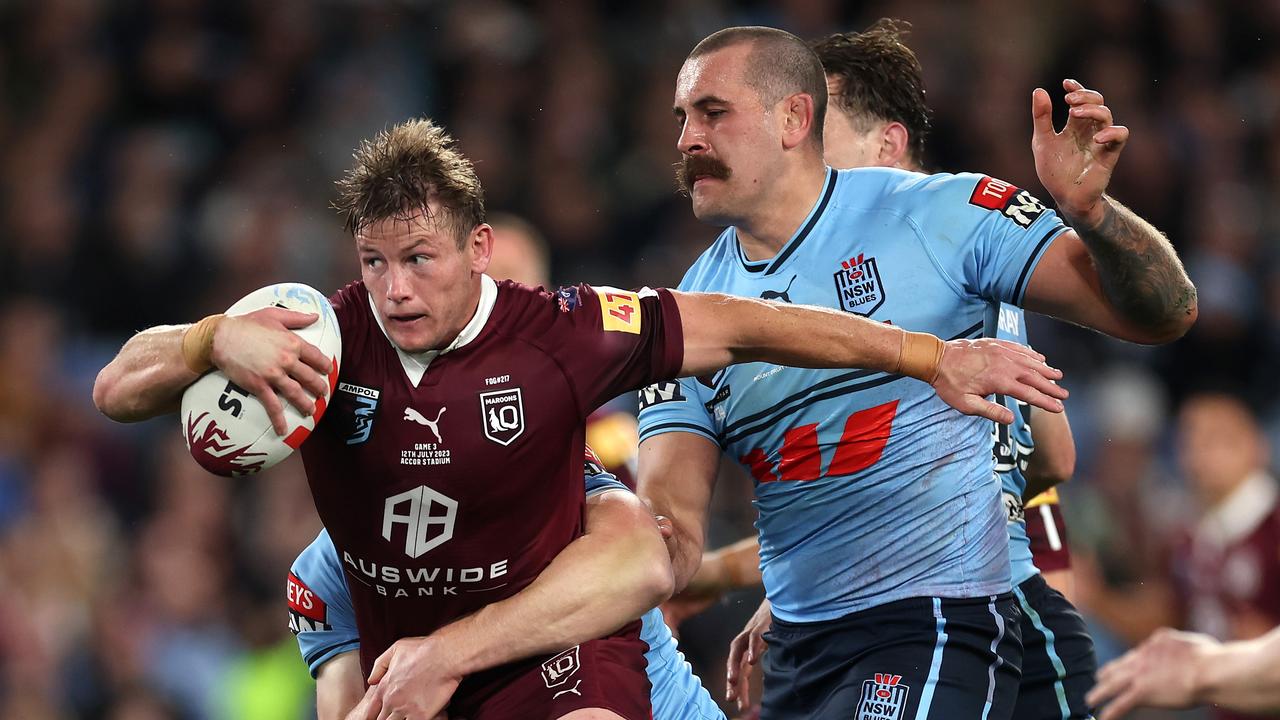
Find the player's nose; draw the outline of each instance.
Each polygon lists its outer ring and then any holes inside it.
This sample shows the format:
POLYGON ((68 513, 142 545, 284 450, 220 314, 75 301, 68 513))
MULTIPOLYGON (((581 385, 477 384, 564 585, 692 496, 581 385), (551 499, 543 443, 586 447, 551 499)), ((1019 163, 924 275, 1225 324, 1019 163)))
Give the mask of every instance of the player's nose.
POLYGON ((677 143, 677 147, 680 152, 685 155, 691 155, 705 152, 709 149, 704 132, 693 122, 686 122, 683 126, 677 143))

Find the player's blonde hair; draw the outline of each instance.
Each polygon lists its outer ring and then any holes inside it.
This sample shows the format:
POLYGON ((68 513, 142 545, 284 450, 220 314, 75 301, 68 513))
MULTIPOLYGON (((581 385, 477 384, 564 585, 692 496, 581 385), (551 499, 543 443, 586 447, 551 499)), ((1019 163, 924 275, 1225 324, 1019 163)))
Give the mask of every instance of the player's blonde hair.
POLYGON ((408 219, 421 214, 427 219, 451 225, 461 249, 470 230, 485 220, 483 189, 472 164, 455 146, 456 142, 445 130, 426 118, 415 118, 381 131, 373 138, 362 141, 354 153, 354 164, 336 184, 338 195, 332 206, 344 216, 344 227, 354 235, 377 222, 388 219, 408 219), (436 204, 442 217, 433 219, 432 202, 436 204))

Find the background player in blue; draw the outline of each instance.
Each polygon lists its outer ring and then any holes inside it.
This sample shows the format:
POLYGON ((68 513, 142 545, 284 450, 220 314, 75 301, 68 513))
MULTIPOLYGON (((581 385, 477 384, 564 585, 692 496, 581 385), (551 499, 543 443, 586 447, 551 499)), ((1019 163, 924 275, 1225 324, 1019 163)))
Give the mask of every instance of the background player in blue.
MULTIPOLYGON (((327 532, 323 531, 297 558, 288 578, 288 600, 291 630, 296 634, 300 651, 317 683, 317 713, 320 720, 342 720, 363 696, 365 687, 357 656, 359 637, 340 558, 327 532)), ((648 644, 646 658, 654 719, 659 720, 723 720, 724 716, 693 673, 657 609, 650 610, 642 619, 641 639, 648 644)), ((596 523, 610 522, 606 505, 632 497, 625 486, 588 457, 584 471, 587 499, 587 535, 601 530, 596 523)))
MULTIPOLYGON (((989 426, 951 414, 888 375, 873 373, 812 373, 756 364, 736 366, 706 378, 652 387, 641 419, 640 492, 675 523, 673 559, 679 588, 692 574, 701 556, 706 509, 721 450, 750 469, 756 480, 762 570, 774 617, 766 659, 763 717, 1010 717, 1016 692, 1019 612, 1011 595, 1004 511, 993 472, 989 426)), ((823 165, 822 127, 827 91, 820 63, 797 37, 767 28, 734 28, 711 35, 692 51, 677 79, 675 105, 684 164, 681 172, 698 218, 729 227, 687 273, 681 287, 820 304, 952 338, 978 337, 992 303, 1020 303, 1133 341, 1160 342, 1178 337, 1195 319, 1195 293, 1167 239, 1103 193, 1128 131, 1114 125, 1099 95, 1067 80, 1070 119, 1063 134, 1053 132, 1049 97, 1040 89, 1033 95, 1037 171, 1075 231, 1025 191, 992 178, 969 175, 922 175, 883 168, 835 172, 823 165)))
MULTIPOLYGON (((1012 580, 1022 613, 1021 634, 1024 646, 1022 674, 1014 717, 1021 720, 1089 717, 1085 696, 1097 668, 1092 643, 1082 618, 1037 566, 1032 549, 1024 503, 1072 475, 1076 453, 1065 413, 1046 413, 1006 398, 1002 400, 1017 416, 1012 426, 995 425, 993 447, 1007 510, 1012 580)), ((824 130, 824 157, 835 169, 875 166, 921 171, 929 116, 922 70, 912 50, 903 43, 901 25, 882 19, 865 32, 835 34, 813 44, 825 70, 831 101, 824 130)), ((699 596, 708 596, 727 579, 759 583, 759 571, 747 564, 758 564, 758 547, 752 539, 706 555, 690 586, 699 596)), ((730 647, 728 697, 745 705, 749 670, 765 647, 761 636, 768 628, 770 618, 767 600, 730 647)), ((1027 344, 1022 309, 1003 303, 988 312, 986 335, 1027 344)))

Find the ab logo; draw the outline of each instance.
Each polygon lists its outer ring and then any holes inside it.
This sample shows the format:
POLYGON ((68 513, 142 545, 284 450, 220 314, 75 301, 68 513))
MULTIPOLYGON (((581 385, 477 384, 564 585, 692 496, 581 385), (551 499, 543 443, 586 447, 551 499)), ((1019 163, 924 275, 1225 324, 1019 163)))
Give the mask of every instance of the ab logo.
POLYGON ((382 535, 387 541, 392 541, 393 529, 402 523, 405 527, 405 553, 412 558, 417 558, 451 539, 454 531, 458 502, 424 485, 387 498, 385 502, 382 535))

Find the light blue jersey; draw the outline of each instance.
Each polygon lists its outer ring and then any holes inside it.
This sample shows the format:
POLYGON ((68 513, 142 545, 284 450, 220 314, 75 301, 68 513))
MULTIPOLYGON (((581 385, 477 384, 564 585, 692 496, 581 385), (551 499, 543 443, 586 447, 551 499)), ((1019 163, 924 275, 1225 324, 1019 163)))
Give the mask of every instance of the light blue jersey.
MULTIPOLYGON (((1030 456, 1035 447, 1030 425, 1030 406, 1009 396, 1000 396, 997 400, 1014 412, 1014 421, 1012 425, 995 424, 993 435, 993 449, 996 471, 1000 476, 1006 511, 1012 583, 1015 587, 1039 572, 1034 563, 1027 531, 1023 499, 1027 484, 1025 474, 1030 456)), ((990 310, 987 335, 1028 345, 1023 309, 1008 304, 1002 304, 990 310)))
MULTIPOLYGON (((301 653, 314 678, 325 662, 342 653, 359 649, 359 637, 350 598, 337 551, 327 532, 323 529, 316 539, 296 559, 290 573, 288 586, 291 629, 295 632, 301 653)), ((681 652, 660 611, 656 608, 643 615, 641 637, 650 647, 646 653, 647 673, 651 686, 651 703, 654 720, 724 720, 724 716, 694 673, 681 652)), ((586 475, 587 496, 615 490, 630 491, 612 475, 595 468, 594 472, 586 475)))
MULTIPOLYGON (((907 597, 976 597, 1010 590, 1008 542, 999 486, 994 477, 990 422, 951 410, 925 383, 899 376, 859 370, 811 370, 752 363, 733 366, 710 377, 661 383, 641 391, 641 439, 676 430, 705 435, 754 474, 764 583, 776 617, 793 622, 824 621, 907 597)), ((1044 251, 1065 226, 1029 193, 997 180, 977 175, 924 175, 881 167, 828 172, 820 198, 798 231, 771 260, 748 262, 731 227, 688 269, 680 290, 717 292, 835 308, 948 339, 981 337, 988 309, 999 302, 1021 304, 1028 280, 1044 251)))

